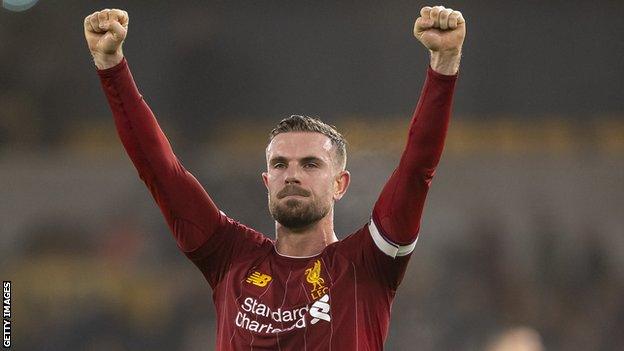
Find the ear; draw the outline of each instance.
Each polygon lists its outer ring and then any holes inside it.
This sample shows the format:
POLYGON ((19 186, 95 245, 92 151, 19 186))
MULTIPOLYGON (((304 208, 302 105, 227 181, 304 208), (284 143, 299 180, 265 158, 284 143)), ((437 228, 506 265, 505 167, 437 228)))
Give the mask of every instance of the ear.
POLYGON ((350 183, 350 174, 348 170, 343 170, 339 172, 334 181, 334 192, 333 197, 335 201, 340 200, 345 194, 350 183))
POLYGON ((268 173, 266 172, 262 172, 261 177, 262 175, 263 182, 266 188, 268 189, 268 173))

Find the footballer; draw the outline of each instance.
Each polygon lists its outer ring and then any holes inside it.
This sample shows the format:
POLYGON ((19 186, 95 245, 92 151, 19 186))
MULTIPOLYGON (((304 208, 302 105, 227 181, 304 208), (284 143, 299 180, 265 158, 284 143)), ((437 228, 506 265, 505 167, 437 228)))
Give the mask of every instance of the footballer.
POLYGON ((267 190, 269 211, 275 221, 275 240, 237 221, 221 211, 195 177, 182 165, 135 84, 122 48, 129 26, 129 13, 118 9, 104 9, 87 16, 84 21, 84 33, 123 146, 161 211, 181 251, 199 268, 212 290, 217 316, 216 350, 382 350, 388 333, 392 303, 415 246, 427 192, 440 159, 450 118, 452 101, 467 25, 460 11, 440 6, 422 8, 414 26, 414 36, 431 54, 423 89, 409 125, 407 141, 398 165, 389 178, 371 211, 370 221, 340 241, 334 232, 334 203, 345 195, 350 182, 344 138, 335 128, 315 118, 295 115, 282 119, 271 132, 266 151, 266 171, 260 174, 267 190))

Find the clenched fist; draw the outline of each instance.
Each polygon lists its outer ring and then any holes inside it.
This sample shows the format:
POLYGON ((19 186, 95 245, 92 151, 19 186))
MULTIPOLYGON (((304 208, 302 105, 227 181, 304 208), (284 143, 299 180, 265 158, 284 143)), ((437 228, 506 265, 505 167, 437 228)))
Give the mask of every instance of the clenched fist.
POLYGON ((466 28, 465 21, 461 13, 452 9, 441 6, 432 7, 426 6, 420 10, 420 17, 416 20, 414 28, 414 35, 431 53, 431 66, 435 70, 445 74, 452 74, 456 73, 459 65, 459 60, 463 43, 466 33, 466 28))
POLYGON ((126 37, 128 30, 129 17, 127 12, 117 9, 106 9, 92 13, 84 19, 84 27, 85 37, 90 51, 96 66, 100 69, 104 69, 112 67, 119 63, 123 58, 122 44, 126 37))

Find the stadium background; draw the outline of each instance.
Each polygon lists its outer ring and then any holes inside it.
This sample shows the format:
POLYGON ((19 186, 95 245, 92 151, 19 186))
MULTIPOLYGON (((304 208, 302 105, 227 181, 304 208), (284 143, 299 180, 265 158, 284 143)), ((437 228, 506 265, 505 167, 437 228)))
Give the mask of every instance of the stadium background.
MULTIPOLYGON (((160 213, 121 148, 83 36, 82 19, 101 8, 125 8, 130 14, 130 31, 124 49, 137 82, 184 164, 195 174, 224 213, 273 236, 261 178, 267 134, 278 120, 291 114, 316 115, 339 128, 347 138, 352 185, 346 197, 336 205, 336 232, 341 238, 365 222, 383 184, 398 161, 409 120, 422 84, 429 57, 410 32, 422 2, 406 1, 167 1, 41 1, 25 12, 0 11, 0 276, 13 281, 14 345, 17 350, 212 350, 215 324, 210 289, 197 269, 179 253, 160 213)), ((462 10, 469 24, 447 146, 429 195, 419 241, 394 304, 387 350, 482 350, 507 329, 526 325, 539 333, 547 350, 624 350, 624 81, 623 1, 446 1, 446 6, 462 10)))

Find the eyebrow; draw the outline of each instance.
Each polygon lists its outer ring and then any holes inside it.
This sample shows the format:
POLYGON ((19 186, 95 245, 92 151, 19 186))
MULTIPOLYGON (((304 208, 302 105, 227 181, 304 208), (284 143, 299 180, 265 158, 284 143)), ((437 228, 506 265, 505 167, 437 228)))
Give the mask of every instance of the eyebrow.
MULTIPOLYGON (((325 160, 324 162, 321 158, 314 156, 307 156, 300 159, 299 160, 300 163, 315 162, 323 164, 325 164, 325 160)), ((286 157, 282 156, 276 156, 271 159, 269 163, 271 165, 273 165, 280 162, 287 163, 288 159, 286 157)))

